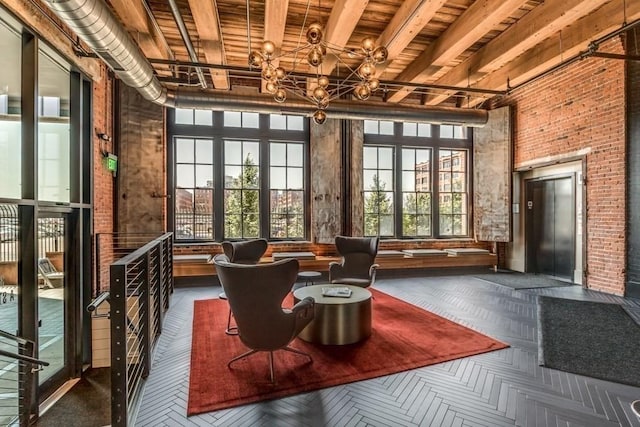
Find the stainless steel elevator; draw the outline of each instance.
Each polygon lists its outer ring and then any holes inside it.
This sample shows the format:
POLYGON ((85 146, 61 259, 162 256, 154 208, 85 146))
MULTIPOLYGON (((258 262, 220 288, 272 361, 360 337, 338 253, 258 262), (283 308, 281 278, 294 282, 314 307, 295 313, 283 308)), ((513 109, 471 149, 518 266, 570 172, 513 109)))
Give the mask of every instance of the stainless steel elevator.
POLYGON ((575 182, 574 175, 526 181, 526 272, 546 275, 559 279, 573 282, 575 263, 576 221, 575 206, 575 182))

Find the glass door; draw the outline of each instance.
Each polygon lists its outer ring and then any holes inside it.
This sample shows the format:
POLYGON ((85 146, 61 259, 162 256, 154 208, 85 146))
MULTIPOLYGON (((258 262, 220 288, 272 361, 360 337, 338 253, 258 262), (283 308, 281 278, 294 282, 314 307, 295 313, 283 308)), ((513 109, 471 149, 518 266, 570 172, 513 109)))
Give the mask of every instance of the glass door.
POLYGON ((57 213, 40 213, 37 222, 37 256, 38 280, 37 301, 38 353, 40 359, 47 361, 50 365, 39 372, 39 384, 44 395, 69 377, 68 360, 68 333, 69 329, 66 300, 69 292, 68 275, 65 269, 66 261, 65 238, 67 234, 67 214, 57 213))

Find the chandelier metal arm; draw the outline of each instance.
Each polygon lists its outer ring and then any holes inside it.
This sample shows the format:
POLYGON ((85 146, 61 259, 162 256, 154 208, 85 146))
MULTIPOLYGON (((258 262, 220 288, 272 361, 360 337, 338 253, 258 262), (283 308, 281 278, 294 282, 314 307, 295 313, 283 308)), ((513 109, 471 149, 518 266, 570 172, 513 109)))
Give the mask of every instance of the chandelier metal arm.
MULTIPOLYGON (((456 92, 486 94, 491 95, 506 95, 508 91, 475 87, 444 85, 387 80, 379 80, 382 86, 390 88, 413 87, 417 89, 427 89, 456 92)), ((237 75, 258 76, 261 74, 255 68, 211 63, 164 59, 162 58, 148 58, 147 60, 153 64, 209 69, 217 69, 235 72, 237 75)), ((302 72, 289 73, 299 78, 316 78, 317 74, 306 73, 302 72)), ((338 83, 339 77, 328 76, 332 83, 338 83)))

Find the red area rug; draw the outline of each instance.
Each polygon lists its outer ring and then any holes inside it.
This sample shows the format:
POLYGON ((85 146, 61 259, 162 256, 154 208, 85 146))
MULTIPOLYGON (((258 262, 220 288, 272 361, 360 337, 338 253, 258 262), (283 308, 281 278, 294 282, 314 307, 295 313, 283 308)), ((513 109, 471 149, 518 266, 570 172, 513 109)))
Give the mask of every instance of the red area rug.
MULTIPOLYGON (((508 347, 503 343, 381 292, 372 289, 373 301, 372 336, 363 342, 344 346, 326 346, 310 344, 299 339, 293 341, 292 346, 312 355, 314 361, 309 363, 308 358, 282 351, 274 352, 276 384, 270 384, 267 353, 258 353, 234 363, 231 369, 227 368, 227 361, 247 350, 238 337, 225 335, 228 305, 226 301, 216 299, 195 301, 189 394, 187 413, 191 415, 281 397, 390 374, 508 347)), ((292 305, 289 299, 284 306, 292 305)))

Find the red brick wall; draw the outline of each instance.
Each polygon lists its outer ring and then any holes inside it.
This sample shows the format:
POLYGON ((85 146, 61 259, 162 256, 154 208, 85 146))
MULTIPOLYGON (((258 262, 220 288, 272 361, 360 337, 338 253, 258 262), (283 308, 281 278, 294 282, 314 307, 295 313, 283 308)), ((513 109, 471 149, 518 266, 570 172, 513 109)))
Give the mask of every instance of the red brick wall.
POLYGON ((113 80, 109 77, 106 67, 102 65, 102 80, 93 82, 93 148, 94 170, 94 234, 114 231, 113 199, 114 189, 114 176, 105 168, 101 148, 109 152, 114 152, 114 136, 112 111, 113 99, 113 80), (112 137, 111 141, 106 143, 98 138, 98 133, 104 133, 112 137))
MULTIPOLYGON (((114 142, 115 135, 113 117, 113 79, 109 75, 106 66, 102 65, 101 74, 102 79, 93 82, 93 127, 92 132, 93 136, 94 186, 93 191, 94 195, 93 224, 93 239, 92 246, 96 244, 96 235, 100 233, 110 233, 114 231, 114 214, 113 210, 114 200, 114 178, 112 173, 107 170, 103 162, 102 150, 114 153, 114 142), (108 134, 112 138, 110 142, 101 141, 97 135, 100 133, 108 134)), ((94 279, 99 285, 99 289, 108 289, 109 265, 110 259, 104 259, 105 256, 109 256, 109 251, 101 251, 101 270, 94 279)), ((111 243, 111 236, 101 239, 100 244, 109 247, 111 243)))
MULTIPOLYGON (((625 82, 623 61, 597 58, 589 58, 577 62, 516 90, 499 104, 515 106, 514 165, 515 169, 551 157, 568 156, 581 150, 588 150, 585 156, 587 184, 586 197, 586 216, 587 286, 592 289, 620 295, 624 293, 625 259, 625 82)), ((624 53, 621 39, 615 38, 600 47, 603 52, 624 53)))

